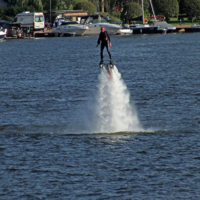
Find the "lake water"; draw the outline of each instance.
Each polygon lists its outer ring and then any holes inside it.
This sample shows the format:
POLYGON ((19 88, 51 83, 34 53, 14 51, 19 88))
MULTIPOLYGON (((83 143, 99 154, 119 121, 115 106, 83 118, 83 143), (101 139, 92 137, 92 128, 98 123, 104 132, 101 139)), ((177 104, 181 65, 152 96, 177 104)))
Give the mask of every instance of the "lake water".
MULTIPOLYGON (((105 69, 100 69, 98 65, 100 58, 99 48, 96 48, 97 36, 85 37, 72 37, 8 40, 0 42, 1 67, 0 82, 0 199, 120 199, 200 199, 200 67, 200 33, 172 34, 139 35, 123 36, 111 36, 112 45, 111 52, 116 66, 113 70, 110 77, 105 69)), ((108 56, 104 50, 105 60, 109 61, 108 56)))

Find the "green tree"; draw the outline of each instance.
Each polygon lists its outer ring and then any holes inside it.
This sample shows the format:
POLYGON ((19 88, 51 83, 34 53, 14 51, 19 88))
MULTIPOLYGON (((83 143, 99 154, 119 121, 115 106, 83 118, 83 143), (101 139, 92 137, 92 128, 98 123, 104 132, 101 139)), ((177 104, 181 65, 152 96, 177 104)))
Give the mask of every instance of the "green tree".
POLYGON ((43 10, 48 12, 49 10, 50 12, 50 1, 51 3, 51 10, 57 10, 58 5, 59 1, 55 0, 50 0, 52 1, 48 0, 42 0, 43 8, 43 10))
POLYGON ((80 2, 75 5, 74 10, 82 10, 89 11, 89 14, 95 14, 97 11, 96 7, 93 3, 89 2, 80 2))
POLYGON ((138 5, 140 4, 133 2, 135 3, 127 3, 124 7, 121 17, 122 17, 122 20, 126 22, 128 20, 132 18, 134 18, 142 16, 142 9, 141 5, 138 5))
POLYGON ((179 12, 179 5, 177 0, 154 0, 152 1, 154 9, 156 15, 160 15, 161 14, 165 16, 167 21, 169 20, 169 17, 176 16, 178 16, 179 12))
POLYGON ((100 5, 99 4, 99 1, 97 0, 87 0, 92 3, 96 6, 100 5))
POLYGON ((29 0, 28 5, 33 7, 37 12, 39 12, 43 11, 43 5, 42 0, 29 0))
MULTIPOLYGON (((57 10, 69 10, 70 8, 73 9, 73 7, 80 1, 76 0, 57 0, 57 10)), ((82 1, 84 0, 80 0, 82 1)))
POLYGON ((183 6, 183 0, 177 0, 179 4, 179 13, 182 14, 184 13, 183 6))
POLYGON ((75 6, 76 2, 75 0, 62 0, 62 6, 63 4, 62 9, 64 10, 68 10, 72 7, 73 8, 75 6))
POLYGON ((194 17, 196 17, 200 16, 200 0, 183 0, 182 4, 183 6, 183 11, 188 15, 191 20, 192 24, 193 22, 194 17))
POLYGON ((12 5, 8 8, 4 8, 4 11, 3 9, 4 14, 2 15, 4 15, 2 19, 10 21, 12 21, 15 16, 19 13, 23 11, 18 7, 16 6, 12 6, 12 5))
POLYGON ((12 6, 15 6, 18 0, 3 0, 8 3, 12 6))
POLYGON ((42 12, 43 10, 43 5, 42 0, 17 0, 15 4, 15 6, 19 7, 21 10, 22 11, 26 11, 35 12, 33 11, 42 12))

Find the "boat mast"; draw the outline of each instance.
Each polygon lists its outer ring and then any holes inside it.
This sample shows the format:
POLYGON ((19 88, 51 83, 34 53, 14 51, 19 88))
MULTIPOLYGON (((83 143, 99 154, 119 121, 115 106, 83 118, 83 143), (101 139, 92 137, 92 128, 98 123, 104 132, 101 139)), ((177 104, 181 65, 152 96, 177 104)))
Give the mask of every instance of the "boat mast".
POLYGON ((144 11, 143 4, 143 0, 141 0, 142 6, 142 19, 144 25, 144 11))
POLYGON ((151 7, 154 18, 155 23, 156 23, 156 19, 153 7, 151 0, 149 0, 151 7))

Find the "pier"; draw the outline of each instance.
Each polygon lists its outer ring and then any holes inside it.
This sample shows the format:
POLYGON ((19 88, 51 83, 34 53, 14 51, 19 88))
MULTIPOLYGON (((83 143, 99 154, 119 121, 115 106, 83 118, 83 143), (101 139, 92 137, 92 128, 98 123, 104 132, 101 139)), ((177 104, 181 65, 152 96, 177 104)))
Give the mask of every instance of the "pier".
MULTIPOLYGON (((5 37, 5 39, 16 39, 20 38, 27 39, 33 38, 50 37, 71 37, 76 36, 76 34, 75 32, 65 33, 52 33, 52 29, 48 30, 41 31, 31 32, 27 34, 21 34, 21 36, 20 37, 16 35, 8 37, 5 37)), ((185 33, 200 32, 200 28, 191 28, 191 25, 177 25, 176 28, 177 29, 172 32, 177 33, 185 33)), ((119 34, 122 35, 124 34, 119 34)))
POLYGON ((191 28, 191 25, 178 25, 180 26, 175 26, 176 28, 176 32, 192 32, 190 33, 195 32, 200 32, 200 28, 191 28))
POLYGON ((40 32, 36 32, 32 35, 35 37, 69 37, 77 35, 76 34, 75 32, 65 33, 53 33, 50 31, 43 31, 45 32, 41 31, 40 32))

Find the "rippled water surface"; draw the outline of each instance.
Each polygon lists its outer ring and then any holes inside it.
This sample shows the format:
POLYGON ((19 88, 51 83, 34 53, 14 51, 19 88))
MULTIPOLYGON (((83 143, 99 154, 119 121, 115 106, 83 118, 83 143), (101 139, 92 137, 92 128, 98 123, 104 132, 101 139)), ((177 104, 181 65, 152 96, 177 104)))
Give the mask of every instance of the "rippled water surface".
MULTIPOLYGON (((113 85, 113 79, 107 80, 107 84, 98 65, 100 59, 99 48, 95 48, 97 37, 75 37, 13 40, 7 40, 0 43, 1 66, 0 83, 0 199, 123 199, 200 199, 200 193, 200 51, 200 33, 191 34, 169 34, 118 36, 111 36, 112 45, 111 50, 120 79, 113 85), (142 129, 133 126, 125 131, 119 127, 120 119, 115 117, 123 111, 122 103, 131 108, 133 116, 137 116, 142 129), (116 129, 98 129, 98 117, 105 116, 106 111, 100 106, 108 104, 109 112, 115 112, 115 116, 107 116, 104 126, 108 124, 116 129), (105 98, 109 91, 113 99, 105 98), (125 100, 113 106, 121 97, 125 100), (120 88, 125 89, 120 97, 120 88), (100 94, 105 91, 104 100, 100 94), (112 126, 108 121, 112 117, 112 126), (131 101, 126 101, 128 96, 131 101)), ((129 115, 123 117, 124 121, 131 120, 129 115)), ((105 59, 109 58, 104 51, 105 59)), ((129 113, 126 109, 125 114, 129 113)))

